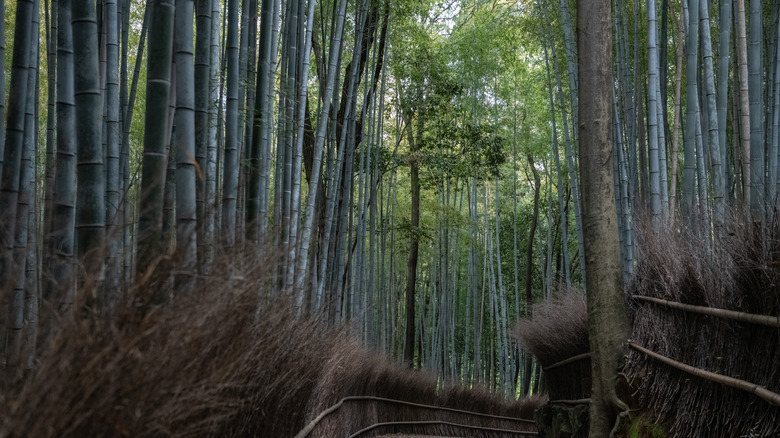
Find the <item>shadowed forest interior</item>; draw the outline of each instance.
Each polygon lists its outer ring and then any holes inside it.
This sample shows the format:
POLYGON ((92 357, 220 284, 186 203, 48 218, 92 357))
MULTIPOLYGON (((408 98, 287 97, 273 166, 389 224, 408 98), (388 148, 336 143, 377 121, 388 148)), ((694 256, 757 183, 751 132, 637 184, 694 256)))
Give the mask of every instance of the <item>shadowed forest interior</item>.
POLYGON ((465 436, 519 436, 566 436, 546 428, 565 416, 574 436, 600 436, 613 428, 619 436, 774 436, 779 433, 780 226, 778 222, 780 117, 780 3, 751 0, 535 0, 18 0, 3 2, 0 26, 0 436, 293 436, 309 427, 308 436, 375 436, 395 432, 465 436))

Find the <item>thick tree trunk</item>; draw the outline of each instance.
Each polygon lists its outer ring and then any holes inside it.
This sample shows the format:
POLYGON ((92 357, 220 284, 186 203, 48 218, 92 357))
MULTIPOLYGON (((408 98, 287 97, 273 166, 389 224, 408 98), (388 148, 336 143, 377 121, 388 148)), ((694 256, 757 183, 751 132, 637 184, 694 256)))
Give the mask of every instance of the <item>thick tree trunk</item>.
POLYGON ((605 437, 610 434, 617 411, 627 409, 616 394, 617 372, 622 351, 629 329, 623 301, 622 272, 617 228, 612 159, 611 122, 612 106, 612 60, 611 9, 609 0, 580 1, 578 5, 579 76, 580 82, 580 159, 583 188, 583 214, 587 276, 589 333, 592 358, 592 385, 590 409, 590 437, 605 437))

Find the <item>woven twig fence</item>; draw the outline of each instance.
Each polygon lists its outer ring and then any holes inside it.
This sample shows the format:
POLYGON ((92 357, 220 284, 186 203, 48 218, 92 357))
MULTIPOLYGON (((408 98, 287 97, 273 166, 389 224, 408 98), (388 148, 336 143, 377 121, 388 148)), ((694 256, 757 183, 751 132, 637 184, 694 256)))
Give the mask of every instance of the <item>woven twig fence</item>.
MULTIPOLYGON (((305 426, 294 438, 306 438, 327 417, 341 409, 346 402, 356 403, 379 402, 406 406, 421 410, 430 410, 455 414, 472 418, 504 423, 514 423, 525 428, 535 427, 533 420, 495 415, 445 407, 424 404, 373 396, 349 396, 343 398, 333 405, 324 410, 305 426)), ((428 426, 439 426, 438 431, 445 429, 466 429, 482 431, 488 434, 487 436, 498 436, 505 435, 536 436, 536 431, 503 428, 474 424, 455 423, 451 421, 437 420, 416 421, 410 420, 403 421, 378 421, 351 434, 350 438, 359 436, 379 428, 395 427, 400 426, 418 428, 428 426)))

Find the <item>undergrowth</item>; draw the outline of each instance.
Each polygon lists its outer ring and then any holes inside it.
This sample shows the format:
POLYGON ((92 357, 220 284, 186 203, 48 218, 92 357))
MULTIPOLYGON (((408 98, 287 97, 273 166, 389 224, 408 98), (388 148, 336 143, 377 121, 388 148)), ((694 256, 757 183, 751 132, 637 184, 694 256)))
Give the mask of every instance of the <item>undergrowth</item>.
MULTIPOLYGON (((166 301, 143 304, 128 296, 110 309, 91 309, 88 299, 68 314, 48 319, 58 324, 28 376, 5 390, 0 409, 0 437, 136 437, 233 436, 292 437, 312 418, 347 395, 371 395, 529 419, 540 400, 514 402, 477 388, 468 389, 451 384, 437 390, 437 381, 421 372, 412 372, 366 349, 345 326, 329 327, 316 315, 302 315, 295 306, 290 294, 269 287, 269 265, 258 264, 258 269, 245 270, 242 278, 218 276, 201 280, 192 292, 171 290, 166 301)), ((349 403, 321 423, 309 436, 324 437, 340 436, 376 421, 398 419, 452 419, 451 414, 372 402, 349 403)), ((159 275, 157 281, 141 284, 130 294, 137 296, 161 295, 156 289, 169 282, 159 275)), ((483 420, 482 425, 507 428, 507 421, 483 420)), ((228 262, 214 272, 236 272, 228 262)))

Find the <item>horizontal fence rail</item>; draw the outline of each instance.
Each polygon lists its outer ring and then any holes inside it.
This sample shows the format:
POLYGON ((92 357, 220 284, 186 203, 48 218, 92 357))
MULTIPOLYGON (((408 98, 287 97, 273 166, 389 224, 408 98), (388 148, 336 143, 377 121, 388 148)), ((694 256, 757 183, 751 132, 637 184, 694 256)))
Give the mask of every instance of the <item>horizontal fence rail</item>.
POLYGON ((591 358, 591 352, 587 352, 585 353, 579 354, 568 358, 543 368, 546 371, 572 363, 582 360, 591 358))
POLYGON ((553 400, 549 400, 549 403, 553 403, 568 404, 572 405, 581 404, 588 404, 591 402, 591 398, 585 398, 581 399, 572 399, 574 400, 567 399, 553 400))
POLYGON ((730 377, 697 368, 672 359, 628 341, 628 345, 632 348, 664 363, 668 365, 696 376, 713 382, 720 383, 727 386, 749 392, 775 406, 780 406, 780 394, 771 391, 762 386, 743 380, 730 377))
POLYGON ((537 436, 539 432, 531 431, 519 431, 507 429, 492 428, 454 423, 450 422, 433 420, 429 421, 407 421, 389 422, 377 423, 360 430, 349 436, 349 438, 356 438, 363 434, 379 427, 394 426, 411 426, 440 425, 456 427, 473 430, 477 430, 500 433, 522 435, 537 436))
POLYGON ((743 322, 756 324, 776 328, 780 328, 780 316, 762 315, 710 307, 693 305, 651 297, 639 295, 631 295, 634 299, 661 305, 668 307, 682 310, 705 315, 718 317, 743 322))
MULTIPOLYGON (((333 405, 323 411, 296 434, 294 438, 303 438, 309 435, 320 422, 329 415, 341 408, 345 402, 364 401, 376 401, 397 404, 426 409, 457 413, 472 416, 531 424, 535 424, 534 420, 502 416, 482 413, 452 408, 417 403, 374 396, 348 396, 343 398, 333 405)), ((416 422, 400 422, 398 424, 411 424, 416 422)), ((533 435, 536 432, 518 432, 533 435)), ((478 426, 472 426, 475 428, 486 429, 478 426)), ((417 422, 418 423, 432 423, 430 422, 417 422)), ((359 431, 355 433, 363 433, 363 431, 359 431)), ((445 422, 439 422, 438 423, 445 424, 445 422)))

